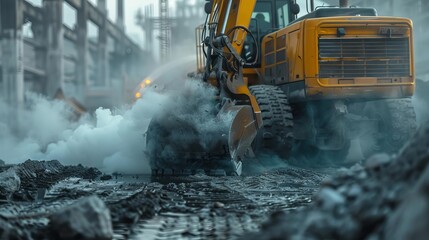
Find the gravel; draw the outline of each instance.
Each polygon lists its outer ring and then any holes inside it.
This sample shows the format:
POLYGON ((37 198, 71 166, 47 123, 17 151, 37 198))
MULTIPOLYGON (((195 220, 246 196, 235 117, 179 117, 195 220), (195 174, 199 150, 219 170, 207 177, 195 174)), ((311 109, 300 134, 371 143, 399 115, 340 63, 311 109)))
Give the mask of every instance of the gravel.
POLYGON ((12 197, 13 200, 25 201, 40 200, 44 195, 43 193, 53 185, 58 182, 71 177, 76 177, 93 180, 102 174, 98 169, 92 168, 86 168, 81 165, 73 166, 63 166, 58 160, 48 161, 38 161, 28 160, 23 163, 15 166, 13 168, 19 178, 21 184, 19 190, 15 191, 12 197))
POLYGON ((386 154, 378 154, 373 156, 362 166, 358 165, 346 170, 324 182, 313 198, 313 203, 307 208, 276 215, 268 220, 263 226, 260 232, 249 234, 242 238, 247 240, 252 239, 400 239, 426 239, 429 234, 429 181, 429 122, 422 127, 402 150, 395 156, 390 156, 386 154))
POLYGON ((60 239, 93 240, 105 240, 112 239, 113 233, 112 224, 109 210, 101 199, 96 196, 92 196, 81 199, 72 205, 58 211, 50 217, 50 228, 53 233, 54 238, 60 239))
POLYGON ((428 239, 429 230, 428 232, 429 221, 429 167, 427 167, 425 172, 419 181, 416 187, 412 190, 411 194, 407 197, 405 199, 394 213, 389 218, 386 225, 384 238, 394 240, 406 239, 423 240, 428 239))
POLYGON ((13 191, 12 200, 19 198, 21 202, 5 201, 0 210, 0 239, 112 239, 140 239, 149 236, 165 236, 171 239, 191 238, 196 239, 228 239, 242 236, 242 239, 426 239, 429 234, 429 133, 429 123, 423 127, 397 155, 378 154, 371 157, 363 164, 357 164, 348 169, 305 169, 288 166, 253 176, 237 177, 211 177, 203 175, 170 179, 163 184, 132 178, 136 182, 115 175, 114 180, 108 175, 101 176, 99 170, 80 166, 63 166, 57 161, 28 161, 1 173, 8 181, 1 181, 0 185, 11 186, 7 192, 8 197, 13 191), (46 189, 46 197, 33 203, 34 194, 46 189), (17 188, 17 179, 22 183, 17 188))
POLYGON ((11 198, 12 194, 13 194, 19 190, 21 183, 21 181, 16 172, 16 168, 12 168, 0 173, 0 199, 4 199, 7 200, 11 198))

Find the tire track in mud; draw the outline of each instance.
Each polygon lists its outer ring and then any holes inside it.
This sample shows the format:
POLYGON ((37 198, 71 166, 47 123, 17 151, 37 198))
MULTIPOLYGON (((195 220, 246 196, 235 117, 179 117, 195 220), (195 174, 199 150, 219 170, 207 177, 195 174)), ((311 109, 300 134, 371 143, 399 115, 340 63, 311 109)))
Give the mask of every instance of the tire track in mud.
POLYGON ((291 210, 302 207, 306 207, 311 201, 312 196, 324 179, 335 171, 333 170, 320 169, 310 170, 289 167, 283 169, 271 171, 252 176, 236 177, 214 177, 199 175, 169 179, 165 182, 150 182, 149 178, 136 177, 130 180, 125 177, 106 181, 85 180, 78 178, 69 178, 59 182, 48 189, 43 199, 33 202, 7 202, 1 206, 0 215, 8 218, 18 224, 19 229, 37 237, 49 235, 49 215, 65 207, 78 201, 83 197, 95 194, 105 202, 111 213, 114 233, 114 239, 154 239, 158 240, 169 239, 235 239, 247 232, 256 232, 261 224, 269 218, 270 214, 280 210, 291 210))
MULTIPOLYGON (((133 226, 127 237, 131 239, 152 239, 156 240, 169 239, 234 239, 246 232, 256 231, 261 224, 268 218, 270 214, 279 210, 289 210, 307 206, 311 201, 311 197, 325 178, 334 172, 334 170, 323 170, 323 173, 317 170, 308 170, 296 168, 286 168, 281 170, 271 171, 257 176, 237 177, 218 177, 196 176, 190 177, 186 183, 171 183, 164 185, 163 189, 175 195, 176 199, 171 201, 172 204, 162 210, 160 214, 149 220, 142 220, 133 226)), ((119 229, 117 239, 126 239, 119 234, 119 229)))

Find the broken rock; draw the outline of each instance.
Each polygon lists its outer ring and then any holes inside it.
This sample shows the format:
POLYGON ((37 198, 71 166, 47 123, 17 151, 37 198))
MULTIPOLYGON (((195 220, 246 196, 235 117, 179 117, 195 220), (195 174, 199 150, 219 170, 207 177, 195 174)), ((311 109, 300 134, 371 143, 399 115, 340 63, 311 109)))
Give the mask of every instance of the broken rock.
POLYGON ((61 239, 71 239, 94 240, 112 239, 113 233, 110 212, 103 201, 95 195, 90 197, 84 198, 72 205, 53 214, 50 218, 50 226, 55 236, 61 239))
POLYGON ((372 156, 366 161, 365 166, 368 169, 375 169, 379 168, 388 163, 391 161, 391 157, 388 154, 384 153, 379 153, 381 154, 376 154, 372 156))
POLYGON ((105 181, 111 180, 112 178, 112 176, 110 175, 106 175, 106 174, 102 176, 101 175, 100 180, 105 181))
POLYGON ((7 221, 2 218, 0 218, 0 239, 24 239, 23 237, 18 234, 14 226, 7 221))
POLYGON ((398 239, 407 239, 424 240, 428 238, 429 234, 429 193, 429 167, 427 167, 425 172, 416 187, 410 195, 401 205, 389 219, 385 231, 385 239, 390 239, 394 240, 398 239))
POLYGON ((14 168, 12 168, 0 173, 0 198, 3 199, 10 199, 10 196, 14 193, 19 190, 21 182, 19 177, 16 172, 14 168))
POLYGON ((330 188, 323 188, 319 193, 316 198, 316 202, 321 205, 321 207, 327 210, 332 210, 336 208, 336 207, 345 203, 345 199, 341 194, 334 190, 330 188))

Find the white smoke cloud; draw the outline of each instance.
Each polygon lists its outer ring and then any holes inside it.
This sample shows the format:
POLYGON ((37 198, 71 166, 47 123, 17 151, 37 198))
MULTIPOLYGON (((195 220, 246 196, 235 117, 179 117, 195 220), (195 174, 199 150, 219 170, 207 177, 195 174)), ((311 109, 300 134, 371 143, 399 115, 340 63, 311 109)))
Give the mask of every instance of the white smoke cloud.
POLYGON ((429 101, 429 97, 427 93, 428 93, 429 89, 429 81, 425 80, 417 79, 416 82, 416 89, 415 94, 413 98, 413 102, 416 112, 419 125, 423 124, 427 121, 429 120, 429 107, 428 109, 429 101))
POLYGON ((27 94, 28 104, 28 110, 22 111, 16 111, 14 107, 7 106, 4 102, 0 102, 0 158, 12 162, 16 162, 22 158, 27 159, 39 152, 49 143, 60 139, 73 124, 68 120, 71 115, 71 111, 67 108, 63 102, 57 101, 49 101, 39 96, 32 94, 27 94))
POLYGON ((213 119, 206 117, 214 111, 213 97, 215 93, 212 88, 194 81, 188 81, 183 89, 164 90, 160 94, 156 88, 149 87, 142 91, 142 98, 129 108, 120 110, 97 109, 93 116, 85 116, 78 122, 71 121, 73 113, 63 101, 49 101, 42 97, 29 93, 27 97, 31 103, 26 108, 18 113, 21 121, 9 121, 8 117, 15 111, 4 103, 0 103, 0 158, 7 163, 19 163, 28 159, 39 160, 51 160, 55 159, 67 165, 79 164, 95 167, 108 172, 118 171, 122 172, 145 173, 150 173, 149 161, 144 153, 146 142, 144 135, 152 118, 158 114, 168 111, 189 123, 196 128, 202 138, 211 138, 221 125, 213 119), (12 129, 19 129, 18 133, 12 129), (185 112, 180 111, 181 106, 185 112))
POLYGON ((98 109, 93 117, 87 116, 78 122, 70 121, 72 113, 64 102, 56 101, 49 101, 42 97, 31 94, 27 95, 31 103, 26 109, 18 112, 20 121, 10 121, 9 116, 14 113, 14 109, 3 103, 0 104, 0 158, 7 163, 18 163, 27 159, 44 160, 58 159, 64 164, 80 164, 97 167, 107 171, 121 170, 126 171, 130 169, 142 172, 149 172, 149 167, 143 153, 145 144, 143 136, 151 118, 167 100, 167 96, 151 91, 147 91, 140 100, 135 103, 130 109, 114 112, 108 109, 98 109), (17 132, 12 129, 17 129, 17 132))

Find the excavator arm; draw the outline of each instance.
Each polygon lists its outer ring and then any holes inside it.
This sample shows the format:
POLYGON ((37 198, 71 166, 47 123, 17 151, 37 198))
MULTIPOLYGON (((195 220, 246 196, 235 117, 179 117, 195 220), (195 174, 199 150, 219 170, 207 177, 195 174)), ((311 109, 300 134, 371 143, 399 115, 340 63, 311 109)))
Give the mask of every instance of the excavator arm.
MULTIPOLYGON (((207 170, 219 167, 230 173, 240 175, 242 167, 242 161, 253 153, 251 146, 262 124, 261 112, 254 96, 250 93, 247 82, 243 75, 243 67, 248 63, 241 57, 246 38, 250 35, 256 44, 256 39, 248 28, 252 18, 252 14, 256 4, 256 0, 212 0, 207 2, 205 7, 207 18, 203 33, 202 41, 204 45, 206 60, 204 75, 201 80, 219 89, 216 99, 219 107, 215 113, 219 123, 219 132, 214 133, 209 144, 204 144, 204 140, 200 138, 198 131, 190 122, 185 121, 179 116, 173 116, 168 111, 153 118, 146 134, 146 152, 151 161, 151 167, 156 176, 160 173, 165 175, 165 169, 170 169, 181 174, 189 168, 193 171, 200 168, 207 170), (184 132, 187 136, 182 138, 184 132)), ((176 110, 176 112, 189 111, 188 107, 176 110)))
POLYGON ((246 38, 249 34, 256 43, 256 39, 248 28, 251 21, 252 15, 256 4, 256 0, 213 0, 206 4, 206 10, 208 14, 208 20, 206 26, 206 32, 208 29, 208 35, 203 41, 207 47, 206 70, 205 68, 204 80, 220 88, 221 96, 223 105, 219 115, 223 115, 228 114, 233 116, 230 124, 229 139, 228 144, 232 160, 240 160, 251 149, 251 145, 256 135, 258 130, 262 125, 261 111, 255 97, 250 92, 247 82, 243 76, 243 67, 247 64, 241 55, 246 38), (238 98, 251 104, 241 104, 237 102, 238 98))

